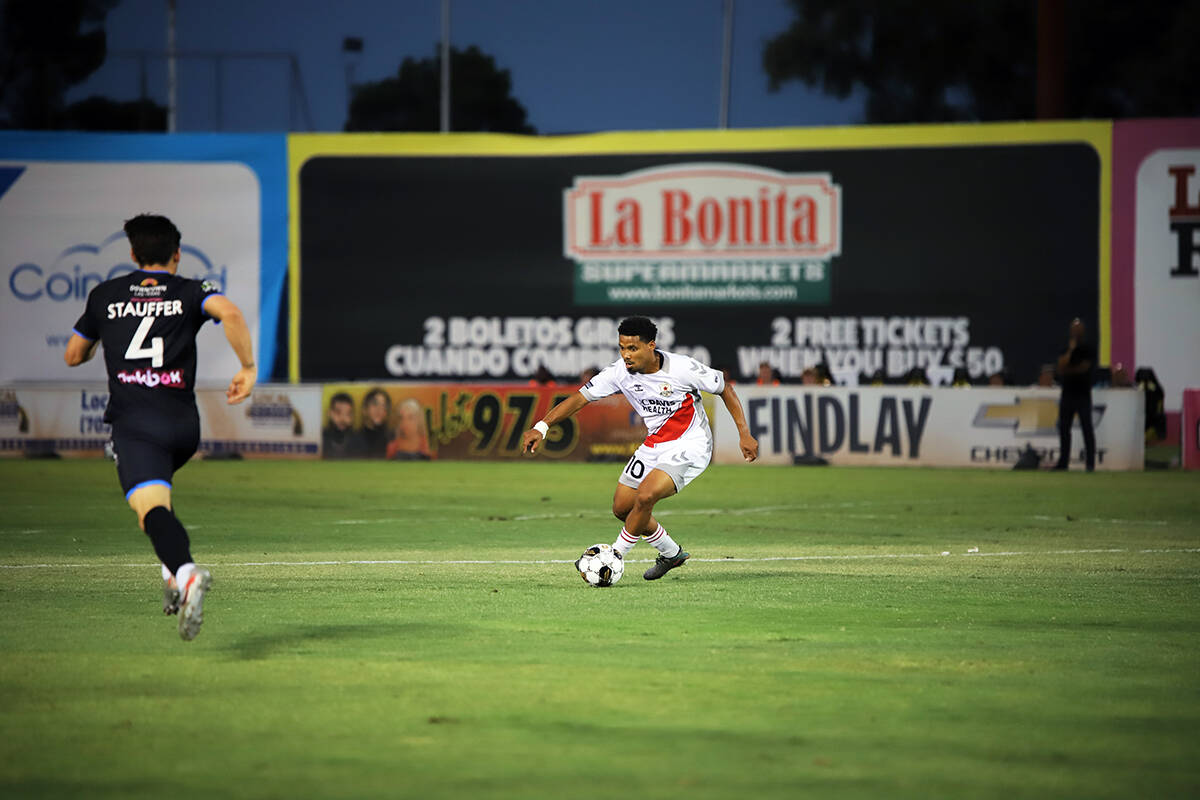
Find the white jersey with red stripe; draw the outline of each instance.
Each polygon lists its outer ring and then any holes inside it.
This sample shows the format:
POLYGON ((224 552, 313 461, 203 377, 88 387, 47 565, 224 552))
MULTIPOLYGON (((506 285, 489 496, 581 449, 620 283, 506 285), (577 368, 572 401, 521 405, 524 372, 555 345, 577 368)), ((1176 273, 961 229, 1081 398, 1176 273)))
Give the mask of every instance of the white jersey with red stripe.
POLYGON ((712 436, 708 419, 701 402, 700 391, 718 394, 726 388, 723 374, 688 356, 656 349, 662 360, 662 367, 654 373, 630 373, 621 359, 608 366, 579 389, 585 398, 592 402, 620 391, 643 419, 649 434, 643 443, 652 448, 657 444, 689 438, 700 438, 711 442, 712 436))

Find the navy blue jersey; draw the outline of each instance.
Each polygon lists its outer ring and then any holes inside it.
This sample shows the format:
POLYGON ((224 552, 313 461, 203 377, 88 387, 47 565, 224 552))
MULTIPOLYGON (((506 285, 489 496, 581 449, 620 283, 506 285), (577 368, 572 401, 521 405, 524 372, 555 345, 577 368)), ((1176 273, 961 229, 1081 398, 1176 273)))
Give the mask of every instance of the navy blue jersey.
POLYGON ((89 292, 86 309, 75 325, 74 332, 91 341, 99 340, 103 347, 110 393, 107 421, 118 424, 124 416, 161 413, 169 415, 176 413, 182 403, 193 408, 197 351, 195 337, 208 316, 203 309, 208 297, 221 293, 218 284, 173 275, 165 271, 138 270, 129 274, 103 282, 89 292))

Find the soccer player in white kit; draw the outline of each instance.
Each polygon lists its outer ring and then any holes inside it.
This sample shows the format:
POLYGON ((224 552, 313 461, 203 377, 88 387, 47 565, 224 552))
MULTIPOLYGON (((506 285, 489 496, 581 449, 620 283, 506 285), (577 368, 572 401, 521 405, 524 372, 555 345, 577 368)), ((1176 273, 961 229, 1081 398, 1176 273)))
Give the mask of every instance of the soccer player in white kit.
POLYGON ((587 404, 620 391, 640 415, 650 433, 623 469, 613 499, 612 513, 625 524, 612 546, 624 557, 642 536, 659 551, 655 563, 644 574, 645 580, 656 580, 690 558, 652 515, 656 502, 676 494, 702 473, 711 461, 713 442, 711 429, 701 402, 701 390, 720 396, 738 429, 740 450, 747 462, 756 460, 759 445, 750 433, 740 401, 721 373, 689 357, 656 348, 657 326, 647 317, 633 316, 622 321, 618 328, 620 358, 553 408, 523 436, 523 451, 534 454, 550 427, 572 416, 587 404))

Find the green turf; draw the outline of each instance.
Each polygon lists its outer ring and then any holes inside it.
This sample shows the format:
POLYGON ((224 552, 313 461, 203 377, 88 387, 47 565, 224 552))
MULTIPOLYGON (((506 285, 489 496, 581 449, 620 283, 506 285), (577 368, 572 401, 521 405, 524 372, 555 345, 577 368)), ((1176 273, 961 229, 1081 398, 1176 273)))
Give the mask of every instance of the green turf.
POLYGON ((1200 791, 1200 476, 1175 471, 1131 474, 820 468, 714 467, 682 495, 662 503, 660 519, 695 558, 657 584, 639 577, 653 553, 641 544, 616 588, 589 589, 564 562, 620 530, 607 511, 619 465, 196 462, 177 475, 175 500, 198 557, 215 575, 204 628, 196 642, 184 643, 161 612, 157 566, 121 497, 109 463, 3 460, 0 468, 0 797, 675 797, 704 798, 887 797, 1107 798, 1196 796, 1200 791))

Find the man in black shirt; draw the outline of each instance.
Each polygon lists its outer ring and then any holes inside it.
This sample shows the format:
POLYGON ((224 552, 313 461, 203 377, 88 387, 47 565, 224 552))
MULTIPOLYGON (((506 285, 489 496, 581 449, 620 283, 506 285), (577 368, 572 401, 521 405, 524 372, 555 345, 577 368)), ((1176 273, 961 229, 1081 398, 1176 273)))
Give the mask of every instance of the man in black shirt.
POLYGON ((198 634, 203 618, 203 597, 211 583, 211 574, 193 563, 187 532, 171 510, 172 475, 195 454, 199 441, 199 418, 194 391, 197 352, 195 336, 209 317, 222 324, 227 339, 242 365, 225 392, 230 405, 248 398, 257 379, 249 330, 237 306, 221 294, 217 283, 178 277, 180 233, 171 221, 163 216, 140 215, 124 223, 137 270, 94 287, 66 348, 65 362, 76 367, 92 358, 103 343, 110 395, 104 419, 111 425, 119 479, 128 502, 163 565, 165 613, 179 613, 179 636, 188 641, 198 634))
POLYGON ((1091 391, 1095 361, 1095 349, 1085 340, 1086 330, 1084 325, 1077 317, 1070 325, 1068 350, 1058 358, 1057 369, 1062 387, 1059 406, 1058 426, 1060 437, 1060 454, 1055 470, 1068 470, 1071 451, 1071 428, 1074 416, 1078 415, 1085 446, 1087 471, 1093 471, 1095 466, 1095 438, 1093 425, 1091 391))
POLYGON ((331 397, 328 409, 328 423, 322 433, 322 454, 325 459, 344 459, 359 458, 365 456, 366 448, 361 433, 353 429, 354 415, 354 401, 348 393, 338 392, 331 397))

